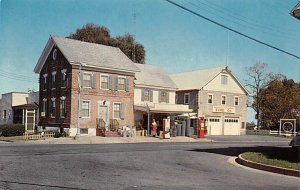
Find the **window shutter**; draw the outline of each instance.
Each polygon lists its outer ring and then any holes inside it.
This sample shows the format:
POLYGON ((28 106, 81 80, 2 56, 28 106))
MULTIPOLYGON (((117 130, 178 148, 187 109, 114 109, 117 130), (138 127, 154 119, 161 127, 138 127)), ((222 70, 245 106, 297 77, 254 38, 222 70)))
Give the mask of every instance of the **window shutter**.
POLYGON ((115 84, 114 89, 115 90, 117 91, 118 89, 118 77, 115 77, 115 81, 113 82, 115 82, 114 86, 115 84))
POLYGON ((145 97, 145 89, 142 89, 141 96, 141 101, 144 101, 145 97))
POLYGON ((80 81, 79 82, 81 83, 79 84, 82 89, 83 85, 83 72, 81 70, 80 75, 80 81))
POLYGON ((125 110, 125 105, 124 104, 120 104, 120 119, 124 120, 125 110))
POLYGON ((169 103, 169 92, 166 92, 166 103, 169 103))
POLYGON ((96 87, 96 75, 94 74, 92 74, 91 79, 91 86, 94 90, 96 87))
POLYGON ((153 102, 153 90, 150 90, 150 102, 153 102))
POLYGON ((109 86, 109 90, 113 90, 113 77, 111 76, 109 76, 108 80, 109 86))
POLYGON ((125 80, 125 91, 128 92, 129 92, 129 81, 127 77, 125 80))
POLYGON ((161 103, 161 91, 158 91, 158 102, 161 103))

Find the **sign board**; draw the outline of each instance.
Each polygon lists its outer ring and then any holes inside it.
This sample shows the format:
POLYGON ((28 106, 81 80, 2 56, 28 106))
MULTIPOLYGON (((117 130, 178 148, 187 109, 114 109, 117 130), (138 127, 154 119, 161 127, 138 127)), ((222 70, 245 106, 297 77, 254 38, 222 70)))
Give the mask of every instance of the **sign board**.
POLYGON ((213 112, 218 113, 235 113, 235 107, 221 106, 213 106, 213 112))

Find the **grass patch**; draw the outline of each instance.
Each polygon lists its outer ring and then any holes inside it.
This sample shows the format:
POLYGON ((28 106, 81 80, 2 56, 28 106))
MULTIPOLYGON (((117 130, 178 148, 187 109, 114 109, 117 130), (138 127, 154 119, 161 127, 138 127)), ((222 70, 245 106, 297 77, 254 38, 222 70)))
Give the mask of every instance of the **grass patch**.
POLYGON ((268 165, 292 169, 300 170, 299 156, 299 152, 295 151, 290 148, 286 149, 282 149, 278 148, 278 150, 257 152, 246 152, 241 155, 244 159, 255 162, 268 165))
POLYGON ((24 140, 24 137, 22 136, 12 136, 10 137, 0 137, 0 141, 4 141, 8 142, 19 141, 24 140))

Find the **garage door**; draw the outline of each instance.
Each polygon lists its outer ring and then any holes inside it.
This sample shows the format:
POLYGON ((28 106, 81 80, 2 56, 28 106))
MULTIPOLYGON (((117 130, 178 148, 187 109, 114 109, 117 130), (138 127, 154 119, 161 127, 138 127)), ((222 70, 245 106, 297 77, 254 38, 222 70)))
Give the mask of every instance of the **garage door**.
POLYGON ((207 120, 207 128, 209 132, 209 135, 222 135, 221 118, 222 117, 208 117, 207 120))
POLYGON ((224 121, 224 135, 240 135, 240 128, 241 124, 239 118, 230 118, 226 117, 224 121))

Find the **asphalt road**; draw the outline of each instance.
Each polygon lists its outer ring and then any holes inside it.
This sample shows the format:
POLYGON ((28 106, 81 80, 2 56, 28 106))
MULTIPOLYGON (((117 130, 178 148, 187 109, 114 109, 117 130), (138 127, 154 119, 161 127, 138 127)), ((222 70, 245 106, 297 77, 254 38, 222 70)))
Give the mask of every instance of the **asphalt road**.
POLYGON ((245 190, 262 189, 286 189, 300 190, 300 182, 299 178, 285 176, 263 172, 259 172, 247 169, 228 163, 229 157, 236 156, 243 151, 267 148, 273 148, 279 146, 287 146, 288 139, 272 137, 252 136, 242 136, 240 137, 214 137, 215 142, 187 143, 174 143, 130 144, 96 145, 27 145, 4 143, 0 143, 0 189, 28 189, 32 190, 39 189, 74 189, 78 190, 89 189, 110 189, 175 189, 179 190, 188 189, 220 189, 224 190, 241 189, 245 190))

